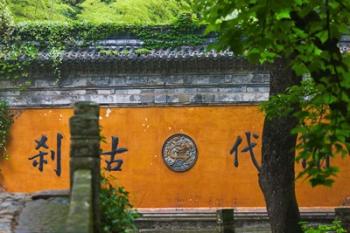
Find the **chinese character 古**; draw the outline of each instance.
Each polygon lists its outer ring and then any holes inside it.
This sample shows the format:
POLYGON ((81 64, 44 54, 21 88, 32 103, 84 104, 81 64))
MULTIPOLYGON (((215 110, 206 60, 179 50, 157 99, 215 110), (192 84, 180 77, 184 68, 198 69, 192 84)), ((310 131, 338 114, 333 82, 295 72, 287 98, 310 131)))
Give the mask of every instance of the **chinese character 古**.
POLYGON ((101 155, 106 155, 110 156, 109 160, 106 160, 106 170, 109 171, 121 171, 122 163, 123 165, 123 160, 121 159, 116 159, 116 155, 119 154, 123 153, 127 151, 129 151, 125 148, 118 148, 119 140, 119 138, 117 137, 112 136, 112 142, 111 151, 101 153, 101 155))

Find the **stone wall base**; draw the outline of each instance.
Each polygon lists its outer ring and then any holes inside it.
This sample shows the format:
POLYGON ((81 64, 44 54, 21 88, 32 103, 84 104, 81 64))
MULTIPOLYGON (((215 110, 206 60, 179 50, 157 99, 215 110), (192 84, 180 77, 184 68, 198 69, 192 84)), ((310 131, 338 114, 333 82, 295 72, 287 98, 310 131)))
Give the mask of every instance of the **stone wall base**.
MULTIPOLYGON (((138 210, 143 216, 136 221, 140 232, 164 233, 167 232, 183 232, 190 233, 194 232, 209 233, 213 233, 220 232, 220 228, 217 217, 217 208, 186 208, 178 209, 174 208, 164 209, 139 209, 138 210)), ((267 213, 265 208, 236 208, 234 214, 234 227, 236 233, 271 233, 267 213)), ((320 223, 330 223, 335 217, 334 208, 301 208, 301 212, 302 220, 317 224, 320 223)))

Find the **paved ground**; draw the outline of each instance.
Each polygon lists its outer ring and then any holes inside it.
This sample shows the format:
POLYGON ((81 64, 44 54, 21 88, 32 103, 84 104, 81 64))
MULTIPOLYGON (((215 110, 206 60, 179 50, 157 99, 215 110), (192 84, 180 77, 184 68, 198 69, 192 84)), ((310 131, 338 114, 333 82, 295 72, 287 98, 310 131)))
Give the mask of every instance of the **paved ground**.
MULTIPOLYGON (((62 230, 68 211, 69 202, 68 197, 68 191, 43 192, 35 194, 29 195, 18 193, 8 193, 0 191, 0 233, 63 233, 62 230)), ((141 227, 139 233, 218 233, 219 229, 217 228, 215 212, 204 213, 202 209, 200 215, 187 212, 183 212, 167 214, 168 210, 163 210, 163 214, 159 216, 159 210, 154 213, 150 210, 148 213, 144 211, 144 216, 137 221, 141 227)), ((237 218, 235 222, 235 233, 271 233, 270 228, 266 217, 262 216, 257 219, 247 216, 247 219, 243 221, 237 218)), ((314 208, 311 210, 304 210, 304 215, 308 216, 308 222, 317 219, 319 223, 325 223, 334 218, 334 214, 331 209, 320 209, 314 208)), ((244 210, 239 210, 238 214, 244 214, 244 210)), ((256 209, 256 214, 260 212, 256 209)))
POLYGON ((19 193, 12 193, 0 192, 0 233, 11 233, 15 230, 14 229, 17 224, 18 216, 24 207, 26 202, 30 200, 30 197, 27 195, 19 193))
POLYGON ((38 194, 31 195, 20 193, 12 193, 0 192, 0 233, 58 233, 62 232, 60 228, 62 227, 67 215, 69 201, 68 198, 59 197, 51 198, 47 198, 46 194, 42 195, 42 197, 35 200, 31 199, 38 194))
POLYGON ((14 233, 63 233, 62 225, 63 227, 64 225, 68 211, 69 202, 68 198, 56 197, 57 198, 40 199, 28 202, 26 204, 18 218, 18 224, 15 229, 14 233))

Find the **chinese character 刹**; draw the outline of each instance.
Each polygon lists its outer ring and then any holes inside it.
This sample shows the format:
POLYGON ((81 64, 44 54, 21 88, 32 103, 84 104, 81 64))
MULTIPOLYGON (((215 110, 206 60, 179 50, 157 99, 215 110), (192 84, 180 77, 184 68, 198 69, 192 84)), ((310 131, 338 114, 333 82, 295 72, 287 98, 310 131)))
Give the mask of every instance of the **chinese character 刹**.
MULTIPOLYGON (((48 157, 49 152, 46 151, 50 148, 47 144, 48 137, 46 135, 42 135, 40 139, 39 140, 35 140, 36 145, 35 150, 39 150, 37 154, 28 158, 28 160, 32 160, 32 163, 33 167, 37 167, 40 172, 43 172, 44 168, 44 164, 48 164, 47 155, 48 157)), ((61 149, 63 136, 59 133, 57 133, 56 140, 56 153, 54 150, 50 150, 50 156, 51 160, 56 162, 56 167, 55 172, 57 176, 61 176, 62 171, 61 160, 62 162, 61 155, 61 149)))

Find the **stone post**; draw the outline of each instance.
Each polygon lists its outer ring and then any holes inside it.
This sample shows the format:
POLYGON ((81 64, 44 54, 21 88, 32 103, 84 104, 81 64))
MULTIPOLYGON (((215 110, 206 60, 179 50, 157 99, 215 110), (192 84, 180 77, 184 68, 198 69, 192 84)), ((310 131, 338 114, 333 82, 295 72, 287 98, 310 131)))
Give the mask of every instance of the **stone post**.
POLYGON ((221 210, 217 210, 217 221, 219 228, 219 232, 222 233, 234 233, 234 209, 219 209, 221 210))
POLYGON ((74 106, 74 116, 70 118, 70 132, 71 136, 70 157, 70 179, 71 191, 74 179, 73 175, 76 170, 90 170, 92 177, 92 191, 93 213, 93 227, 95 233, 100 233, 100 212, 99 201, 100 179, 100 147, 99 140, 100 142, 99 127, 99 106, 92 102, 77 102, 74 106))
POLYGON ((350 232, 350 207, 348 206, 343 206, 345 207, 341 207, 335 208, 335 214, 337 218, 341 221, 343 226, 347 232, 350 232))

